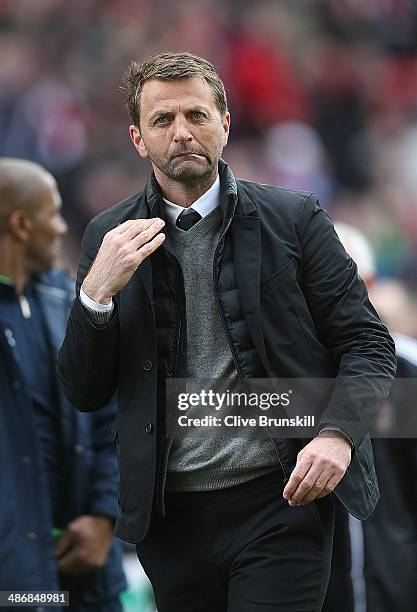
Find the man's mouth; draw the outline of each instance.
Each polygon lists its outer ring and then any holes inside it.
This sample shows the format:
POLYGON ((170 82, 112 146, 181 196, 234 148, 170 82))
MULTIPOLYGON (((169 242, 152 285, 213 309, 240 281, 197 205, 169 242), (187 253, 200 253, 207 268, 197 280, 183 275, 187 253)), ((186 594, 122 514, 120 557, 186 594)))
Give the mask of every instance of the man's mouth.
POLYGON ((174 157, 204 157, 204 156, 198 153, 192 152, 186 152, 175 155, 174 157))

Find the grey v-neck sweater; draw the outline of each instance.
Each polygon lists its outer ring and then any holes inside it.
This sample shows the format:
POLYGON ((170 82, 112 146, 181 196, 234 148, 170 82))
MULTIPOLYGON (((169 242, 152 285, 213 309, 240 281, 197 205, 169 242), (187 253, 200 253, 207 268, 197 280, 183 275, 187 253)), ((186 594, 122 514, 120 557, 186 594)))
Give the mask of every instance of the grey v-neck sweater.
MULTIPOLYGON (((184 231, 169 223, 166 224, 166 230, 183 273, 186 301, 187 341, 187 377, 191 379, 228 379, 228 384, 222 390, 232 390, 238 379, 232 355, 216 303, 213 284, 213 261, 215 249, 220 236, 222 218, 219 206, 188 230, 184 231)), ((252 431, 245 430, 244 435, 223 425, 215 428, 185 427, 177 431, 169 458, 167 481, 167 490, 184 491, 203 491, 221 489, 245 482, 279 468, 278 461, 272 442, 256 428, 252 431)), ((184 415, 202 417, 201 409, 190 408, 184 415)), ((210 413, 218 417, 222 414, 210 408, 210 413)))

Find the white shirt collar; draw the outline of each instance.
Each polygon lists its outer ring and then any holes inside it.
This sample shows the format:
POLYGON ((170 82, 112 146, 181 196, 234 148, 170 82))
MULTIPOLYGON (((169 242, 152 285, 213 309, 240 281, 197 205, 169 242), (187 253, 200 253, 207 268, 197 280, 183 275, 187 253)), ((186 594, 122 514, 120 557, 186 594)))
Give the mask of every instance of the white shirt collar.
MULTIPOLYGON (((218 175, 216 179, 210 188, 193 203, 190 207, 197 211, 202 217, 204 217, 214 210, 219 205, 220 191, 220 180, 218 175)), ((169 201, 164 198, 166 215, 168 221, 175 225, 179 215, 185 208, 169 201)))

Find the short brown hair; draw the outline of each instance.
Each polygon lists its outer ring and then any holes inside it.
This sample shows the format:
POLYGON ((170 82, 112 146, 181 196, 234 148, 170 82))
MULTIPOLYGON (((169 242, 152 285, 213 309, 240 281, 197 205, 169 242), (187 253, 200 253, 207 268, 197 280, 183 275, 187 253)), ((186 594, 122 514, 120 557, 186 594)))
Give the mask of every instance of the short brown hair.
POLYGON ((217 107, 223 118, 228 109, 226 95, 223 83, 212 64, 207 60, 197 55, 186 52, 165 52, 153 56, 141 63, 133 61, 123 76, 123 85, 122 90, 125 94, 127 106, 133 123, 139 128, 140 116, 140 102, 142 90, 145 82, 153 79, 160 80, 176 80, 199 76, 203 77, 212 89, 217 107))

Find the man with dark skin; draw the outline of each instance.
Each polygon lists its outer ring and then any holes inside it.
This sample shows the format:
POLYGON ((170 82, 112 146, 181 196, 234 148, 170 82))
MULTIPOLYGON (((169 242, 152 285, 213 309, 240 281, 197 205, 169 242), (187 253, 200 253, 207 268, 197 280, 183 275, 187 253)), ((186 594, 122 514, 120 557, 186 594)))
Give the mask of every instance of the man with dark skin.
POLYGON ((61 199, 54 178, 46 171, 36 164, 24 160, 12 159, 0 159, 0 186, 2 198, 0 213, 1 232, 0 237, 0 251, 1 273, 12 280, 17 294, 20 295, 33 274, 49 271, 56 260, 63 235, 67 232, 67 225, 61 214, 61 199))
POLYGON ((387 394, 375 379, 391 382, 395 360, 392 340, 372 307, 354 266, 335 235, 332 223, 313 195, 236 179, 220 156, 229 138, 230 119, 224 87, 212 64, 190 53, 164 53, 129 68, 125 81, 131 118, 130 139, 142 159, 149 159, 153 170, 144 190, 95 217, 85 229, 77 281, 78 291, 57 365, 67 397, 79 410, 97 410, 118 390, 117 437, 121 480, 116 534, 136 544, 138 557, 151 580, 159 612, 215 612, 320 611, 329 575, 333 522, 333 490, 357 517, 365 518, 375 507, 378 495, 372 471, 367 424, 387 394), (176 378, 224 380, 251 385, 254 378, 331 378, 337 373, 334 388, 320 414, 315 437, 310 441, 270 437, 203 435, 191 427, 180 440, 169 433, 165 384, 176 378), (364 381, 364 394, 358 404, 346 397, 342 378, 364 381))
MULTIPOLYGON (((10 353, 7 358, 21 383, 9 380, 11 393, 20 390, 15 402, 21 405, 23 424, 16 430, 17 423, 8 419, 13 408, 7 402, 1 405, 2 430, 6 440, 2 446, 2 469, 5 474, 15 474, 20 483, 3 483, 22 493, 22 499, 16 494, 16 509, 12 497, 0 505, 0 521, 5 526, 14 514, 15 537, 13 553, 5 551, 7 538, 0 538, 0 581, 2 588, 38 588, 54 590, 58 587, 58 573, 62 585, 71 585, 73 610, 82 610, 82 589, 77 577, 86 576, 106 565, 112 545, 115 493, 100 493, 100 477, 93 472, 109 462, 105 470, 105 488, 109 488, 116 475, 113 456, 111 423, 112 407, 101 424, 93 419, 79 420, 80 415, 66 405, 58 386, 54 367, 55 355, 72 299, 72 282, 64 271, 53 270, 67 225, 61 214, 61 198, 54 178, 42 167, 29 161, 5 158, 0 160, 0 333, 6 337, 10 353), (92 448, 94 458, 90 467, 82 457, 87 455, 83 445, 78 444, 79 463, 84 465, 84 478, 78 481, 71 467, 73 459, 69 441, 79 443, 82 429, 91 432, 91 444, 103 443, 103 453, 98 453, 92 448), (35 526, 30 530, 25 518, 25 507, 29 507, 33 515, 33 521, 42 525, 42 535, 35 526), (22 538, 27 530, 32 545, 23 547, 22 538), (26 469, 22 468, 19 454, 24 448, 26 469), (37 555, 41 561, 35 571, 30 569, 37 555), (100 502, 109 512, 98 512, 100 502), (52 533, 55 538, 54 548, 51 538, 52 533), (97 494, 95 502, 89 498, 97 494), (77 512, 84 505, 84 513, 77 512)), ((123 577, 117 551, 111 562, 123 577)), ((88 580, 83 588, 88 590, 88 580)))

